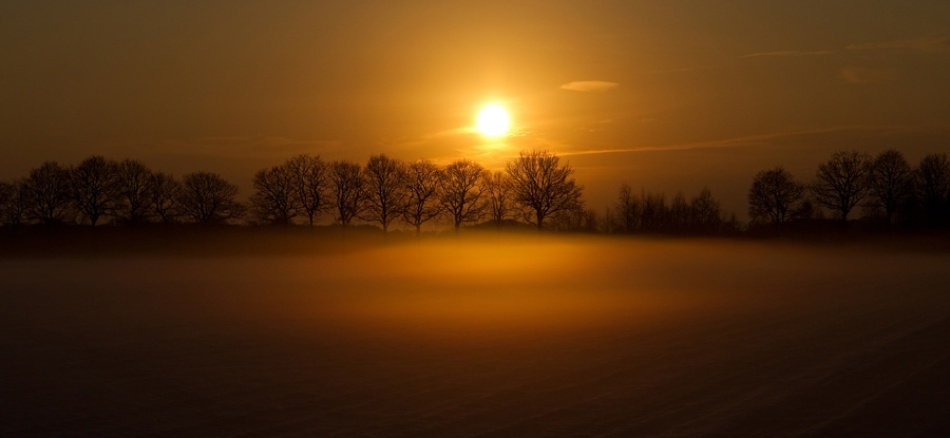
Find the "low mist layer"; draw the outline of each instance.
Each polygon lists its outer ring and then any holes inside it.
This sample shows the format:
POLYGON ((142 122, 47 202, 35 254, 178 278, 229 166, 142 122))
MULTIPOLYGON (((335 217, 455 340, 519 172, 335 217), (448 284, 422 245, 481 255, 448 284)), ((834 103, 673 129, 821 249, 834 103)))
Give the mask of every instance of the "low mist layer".
POLYGON ((816 436, 917 434, 927 436, 950 430, 941 408, 950 404, 950 387, 944 377, 950 366, 944 343, 950 333, 950 278, 947 256, 904 251, 711 241, 665 241, 487 235, 478 237, 332 245, 307 254, 181 257, 161 256, 8 259, 0 261, 3 288, 0 315, 4 397, 0 405, 0 433, 18 436, 47 435, 69 431, 108 437, 152 432, 161 435, 235 435, 538 436, 723 435, 816 436))

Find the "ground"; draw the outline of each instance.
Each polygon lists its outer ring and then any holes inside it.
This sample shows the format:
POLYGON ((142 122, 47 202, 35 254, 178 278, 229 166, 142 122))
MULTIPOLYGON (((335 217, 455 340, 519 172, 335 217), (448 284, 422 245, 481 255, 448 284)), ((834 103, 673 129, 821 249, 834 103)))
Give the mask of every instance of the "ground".
POLYGON ((407 437, 598 436, 945 436, 950 433, 950 348, 950 254, 903 248, 734 241, 611 239, 579 236, 563 239, 481 236, 331 247, 308 253, 171 254, 157 253, 30 256, 0 258, 0 388, 0 436, 403 436, 407 437))

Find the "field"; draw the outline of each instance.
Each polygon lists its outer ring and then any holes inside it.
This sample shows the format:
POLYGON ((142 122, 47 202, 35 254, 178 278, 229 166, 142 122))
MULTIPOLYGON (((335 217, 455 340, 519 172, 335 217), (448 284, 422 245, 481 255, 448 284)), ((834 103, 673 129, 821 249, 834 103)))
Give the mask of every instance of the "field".
POLYGON ((799 245, 775 242, 613 239, 578 236, 558 239, 484 235, 466 239, 450 238, 380 243, 336 243, 313 251, 209 253, 58 254, 0 258, 0 436, 402 436, 407 437, 628 436, 947 436, 950 432, 950 253, 863 245, 799 245))

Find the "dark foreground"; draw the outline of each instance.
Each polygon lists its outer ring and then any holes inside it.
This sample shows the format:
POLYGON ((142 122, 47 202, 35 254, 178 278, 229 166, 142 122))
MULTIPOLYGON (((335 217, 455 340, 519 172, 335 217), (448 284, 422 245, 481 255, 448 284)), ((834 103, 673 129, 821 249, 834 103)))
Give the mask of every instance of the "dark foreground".
POLYGON ((287 256, 112 256, 0 260, 0 436, 404 436, 409 437, 494 436, 949 436, 950 428, 950 258, 945 254, 713 242, 588 241, 584 240, 514 242, 504 237, 480 243, 457 241, 389 245, 287 256))

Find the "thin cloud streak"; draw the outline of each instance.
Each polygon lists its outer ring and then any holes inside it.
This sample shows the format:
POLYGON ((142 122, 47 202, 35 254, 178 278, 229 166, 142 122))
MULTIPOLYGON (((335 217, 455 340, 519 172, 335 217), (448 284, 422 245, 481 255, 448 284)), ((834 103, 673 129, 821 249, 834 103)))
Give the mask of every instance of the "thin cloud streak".
POLYGON ((834 54, 835 52, 827 50, 808 51, 792 50, 785 50, 781 51, 776 51, 753 53, 740 56, 739 58, 772 57, 794 57, 817 56, 826 56, 834 54))
POLYGON ((746 147, 756 144, 766 143, 780 139, 808 135, 853 131, 895 131, 912 129, 912 127, 904 125, 885 125, 883 126, 840 126, 818 129, 776 133, 762 134, 738 137, 728 139, 660 146, 646 146, 630 148, 621 148, 558 152, 561 155, 567 156, 582 155, 617 154, 630 153, 714 149, 735 148, 746 147))

